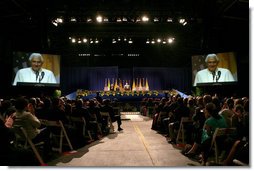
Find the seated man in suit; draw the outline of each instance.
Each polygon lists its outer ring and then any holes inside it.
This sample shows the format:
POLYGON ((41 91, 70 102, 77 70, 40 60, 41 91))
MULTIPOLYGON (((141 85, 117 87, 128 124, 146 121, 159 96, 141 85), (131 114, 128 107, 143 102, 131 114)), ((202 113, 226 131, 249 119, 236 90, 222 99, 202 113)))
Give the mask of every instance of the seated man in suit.
POLYGON ((115 115, 113 108, 110 104, 110 100, 106 99, 103 100, 103 105, 100 110, 102 112, 108 112, 112 121, 113 122, 117 121, 118 129, 118 131, 124 130, 121 128, 122 121, 121 123, 121 117, 119 115, 115 115))

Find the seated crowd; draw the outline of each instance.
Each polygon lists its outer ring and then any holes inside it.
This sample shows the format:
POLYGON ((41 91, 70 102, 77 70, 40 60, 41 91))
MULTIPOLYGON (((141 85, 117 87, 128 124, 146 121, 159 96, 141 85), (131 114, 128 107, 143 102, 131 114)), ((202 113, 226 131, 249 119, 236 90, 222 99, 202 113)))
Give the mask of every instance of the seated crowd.
POLYGON ((28 136, 34 144, 41 142, 43 142, 42 158, 46 161, 50 160, 54 152, 54 147, 57 142, 52 138, 52 134, 56 134, 57 130, 46 125, 43 125, 44 121, 57 121, 62 122, 70 140, 77 149, 110 133, 110 129, 107 125, 109 120, 106 118, 109 117, 111 122, 117 121, 118 131, 122 131, 121 124, 121 117, 114 110, 110 103, 110 100, 104 99, 100 104, 96 98, 88 100, 79 99, 72 101, 65 98, 52 98, 46 97, 42 99, 40 98, 35 98, 17 97, 19 98, 8 100, 2 100, 0 107, 0 133, 3 141, 0 142, 0 149, 2 153, 0 155, 0 165, 6 165, 10 166, 14 165, 38 165, 39 163, 33 157, 31 160, 31 151, 16 145, 17 134, 19 134, 16 128, 20 127, 24 128, 28 136), (78 116, 80 120, 84 119, 82 124, 75 124, 72 118, 74 118, 78 116), (109 116, 101 116, 100 112, 107 112, 109 116))
MULTIPOLYGON (((235 128, 237 132, 232 136, 228 136, 221 139, 218 144, 219 148, 225 152, 221 162, 215 164, 231 166, 232 165, 238 165, 236 161, 240 161, 245 164, 249 165, 249 145, 248 147, 249 139, 249 100, 247 97, 239 98, 220 98, 216 96, 207 95, 196 97, 183 98, 177 95, 168 99, 163 98, 158 102, 154 102, 154 107, 152 115, 153 120, 151 128, 166 136, 169 143, 180 145, 184 145, 184 150, 182 151, 185 156, 198 161, 203 165, 209 165, 208 159, 214 154, 211 145, 213 134, 217 128, 235 128), (185 141, 187 143, 181 144, 177 141, 177 134, 179 134, 180 128, 181 118, 189 118, 189 121, 184 123, 185 141)), ((146 99, 140 104, 144 104, 141 108, 143 114, 146 115, 148 106, 144 105, 152 102, 146 99)))
MULTIPOLYGON (((202 165, 206 165, 212 155, 211 143, 213 134, 217 128, 236 128, 236 134, 232 137, 226 137, 219 142, 219 147, 225 151, 222 161, 222 165, 230 166, 233 165, 239 165, 239 162, 249 165, 249 100, 247 97, 239 98, 229 97, 231 98, 221 98, 217 96, 206 95, 202 96, 185 98, 176 95, 170 97, 158 99, 144 99, 140 104, 140 108, 141 114, 153 118, 151 128, 164 135, 169 143, 178 144, 178 134, 182 118, 189 118, 189 122, 184 123, 185 133, 185 146, 183 152, 184 155, 192 159, 199 161, 202 165)), ((17 97, 19 98, 8 100, 3 100, 0 104, 0 133, 3 138, 0 142, 0 165, 38 165, 37 161, 33 158, 30 151, 16 148, 15 143, 16 140, 14 127, 18 125, 23 127, 26 131, 30 139, 35 143, 42 141, 44 142, 43 149, 43 160, 50 160, 50 155, 53 151, 54 141, 50 135, 56 131, 42 124, 42 120, 57 121, 61 120, 69 136, 71 141, 76 148, 81 147, 92 141, 100 139, 103 136, 109 134, 111 129, 108 125, 109 119, 101 113, 108 113, 111 122, 116 122, 118 127, 117 130, 122 132, 121 124, 122 124, 120 115, 113 109, 113 105, 109 99, 99 99, 95 98, 87 100, 81 99, 73 100, 69 100, 65 98, 51 98, 47 97, 41 98, 35 98, 17 97), (74 124, 73 116, 83 118, 84 123, 74 124)))

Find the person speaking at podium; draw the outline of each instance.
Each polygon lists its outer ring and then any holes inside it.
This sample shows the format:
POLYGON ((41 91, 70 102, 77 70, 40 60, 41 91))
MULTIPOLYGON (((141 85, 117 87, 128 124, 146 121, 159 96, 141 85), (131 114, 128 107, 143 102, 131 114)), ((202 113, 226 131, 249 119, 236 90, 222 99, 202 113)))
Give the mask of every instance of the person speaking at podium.
POLYGON ((32 53, 29 58, 29 60, 31 67, 25 68, 18 70, 15 76, 13 83, 14 86, 16 86, 18 82, 33 83, 56 83, 56 79, 52 71, 49 70, 42 67, 44 61, 43 56, 39 53, 32 53))
POLYGON ((219 68, 218 65, 220 60, 216 54, 208 54, 206 57, 205 61, 207 65, 207 68, 202 70, 198 71, 195 77, 194 84, 193 86, 197 86, 198 83, 209 83, 226 82, 231 82, 235 81, 233 76, 231 72, 228 69, 224 68, 219 68))
POLYGON ((124 90, 126 91, 130 91, 130 86, 126 80, 126 82, 124 86, 124 90))

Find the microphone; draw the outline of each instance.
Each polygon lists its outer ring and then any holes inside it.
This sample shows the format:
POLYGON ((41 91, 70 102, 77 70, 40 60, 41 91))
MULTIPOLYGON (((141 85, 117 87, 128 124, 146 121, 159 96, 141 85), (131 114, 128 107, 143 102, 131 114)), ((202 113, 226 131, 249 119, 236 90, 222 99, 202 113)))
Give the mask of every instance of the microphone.
POLYGON ((212 70, 213 80, 214 82, 215 75, 216 75, 214 70, 213 72, 212 70))
POLYGON ((39 71, 36 71, 35 75, 36 73, 36 82, 37 80, 39 75, 39 71))
POLYGON ((39 79, 39 83, 40 83, 42 79, 43 79, 45 74, 43 70, 41 73, 41 75, 39 79))
POLYGON ((216 76, 216 81, 217 83, 221 75, 221 71, 218 71, 217 75, 216 76))

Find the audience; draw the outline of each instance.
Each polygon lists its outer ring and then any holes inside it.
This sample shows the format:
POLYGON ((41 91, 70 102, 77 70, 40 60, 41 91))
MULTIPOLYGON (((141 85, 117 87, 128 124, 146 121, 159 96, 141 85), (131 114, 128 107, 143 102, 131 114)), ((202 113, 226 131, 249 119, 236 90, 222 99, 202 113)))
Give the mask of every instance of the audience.
POLYGON ((6 127, 2 116, 0 112, 1 119, 0 120, 0 136, 1 134, 0 149, 1 153, 0 154, 0 166, 34 166, 39 164, 36 160, 31 151, 23 149, 17 148, 15 147, 14 143, 15 139, 15 135, 14 131, 10 128, 8 128, 6 127))
POLYGON ((179 97, 177 100, 178 105, 175 109, 173 113, 174 118, 173 122, 170 122, 168 126, 169 128, 169 133, 170 139, 168 140, 170 143, 174 143, 175 145, 176 141, 176 130, 178 130, 180 125, 181 119, 183 117, 190 117, 190 111, 188 107, 184 105, 183 100, 184 99, 179 97))
POLYGON ((121 124, 122 124, 120 115, 115 114, 113 107, 110 105, 110 100, 106 99, 104 100, 103 101, 103 105, 100 109, 101 112, 108 112, 110 116, 112 122, 113 122, 117 121, 118 131, 122 131, 123 129, 121 128, 121 124))
POLYGON ((47 128, 39 129, 41 125, 40 121, 39 120, 36 116, 31 113, 26 111, 28 107, 28 103, 29 104, 27 99, 23 97, 20 97, 16 99, 15 106, 16 110, 15 115, 15 119, 13 125, 13 127, 23 127, 26 131, 28 135, 29 138, 35 143, 42 142, 43 140, 44 144, 44 157, 45 155, 47 158, 51 151, 50 138, 49 138, 50 133, 48 129, 47 128))
MULTIPOLYGON (((249 103, 248 97, 238 98, 233 97, 229 98, 225 98, 223 106, 219 97, 206 94, 206 95, 183 99, 179 95, 173 96, 170 99, 162 98, 159 103, 158 99, 144 99, 142 104, 143 112, 149 106, 156 113, 153 117, 152 129, 160 133, 167 132, 168 142, 176 144, 176 134, 178 131, 180 122, 182 117, 188 117, 193 120, 191 125, 185 126, 187 137, 187 147, 183 154, 192 159, 194 157, 205 165, 212 154, 210 147, 212 136, 216 128, 236 127, 238 133, 236 138, 232 144, 226 145, 224 140, 219 140, 221 145, 226 147, 226 157, 222 164, 228 166, 237 165, 237 161, 245 164, 249 164, 249 103), (160 112, 165 112, 169 115, 162 117, 159 123, 158 119, 160 112)), ((49 131, 46 127, 42 129, 39 119, 56 120, 62 120, 67 129, 70 122, 69 116, 80 116, 85 118, 86 122, 86 129, 90 129, 94 133, 93 138, 98 140, 100 134, 99 129, 103 129, 103 125, 105 120, 101 117, 100 112, 108 112, 113 123, 117 121, 118 131, 123 131, 122 126, 121 117, 115 113, 109 99, 98 98, 88 99, 79 99, 72 101, 62 98, 54 98, 44 97, 41 99, 37 97, 32 97, 28 100, 24 97, 8 100, 3 100, 0 106, 0 123, 0 133, 4 139, 0 143, 0 148, 1 152, 0 159, 0 165, 7 165, 31 165, 38 164, 35 158, 29 160, 30 162, 23 160, 11 163, 10 161, 23 155, 29 157, 28 151, 21 151, 13 148, 12 142, 15 141, 15 135, 11 128, 17 126, 23 126, 33 142, 45 141, 44 149, 45 155, 51 152, 51 141, 49 135, 49 131)), ((114 103, 119 107, 119 103, 114 103)))

